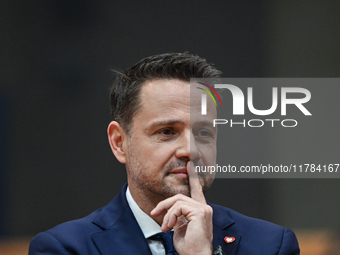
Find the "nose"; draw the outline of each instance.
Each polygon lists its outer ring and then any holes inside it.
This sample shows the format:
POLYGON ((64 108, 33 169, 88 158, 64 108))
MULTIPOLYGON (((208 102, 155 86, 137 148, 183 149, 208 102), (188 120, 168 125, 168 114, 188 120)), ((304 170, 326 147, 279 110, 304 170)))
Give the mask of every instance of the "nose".
POLYGON ((186 130, 179 138, 178 140, 179 144, 177 149, 176 152, 176 157, 179 158, 185 158, 191 160, 191 161, 198 160, 201 156, 196 143, 195 138, 192 131, 190 130, 186 130))

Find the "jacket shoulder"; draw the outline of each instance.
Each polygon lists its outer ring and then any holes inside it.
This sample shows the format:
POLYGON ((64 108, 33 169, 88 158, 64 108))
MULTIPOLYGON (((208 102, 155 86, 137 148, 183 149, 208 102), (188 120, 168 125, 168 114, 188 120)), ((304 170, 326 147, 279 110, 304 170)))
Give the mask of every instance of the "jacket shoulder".
POLYGON ((250 248, 252 249, 253 254, 266 254, 293 255, 299 254, 299 248, 296 236, 292 230, 267 221, 246 216, 231 209, 213 204, 210 204, 214 212, 214 224, 226 228, 227 232, 236 234, 241 236, 241 240, 239 250, 246 250, 250 248), (230 222, 229 225, 223 225, 225 221, 230 222))
POLYGON ((249 230, 256 230, 258 231, 263 228, 267 230, 277 231, 281 231, 284 229, 283 227, 273 223, 263 220, 247 216, 226 207, 221 206, 213 204, 210 204, 213 209, 214 213, 214 220, 215 220, 221 224, 221 222, 223 222, 225 218, 230 218, 238 228, 242 229, 243 228, 247 228, 249 232, 249 230))
POLYGON ((48 254, 89 254, 88 252, 92 250, 96 250, 95 247, 86 247, 89 246, 93 246, 93 242, 91 240, 91 234, 101 231, 100 227, 92 223, 93 221, 102 209, 99 209, 87 216, 76 220, 65 222, 54 227, 46 231, 40 233, 33 238, 30 244, 29 251, 29 255, 48 254), (75 245, 77 243, 82 245, 75 245))
POLYGON ((44 232, 40 233, 31 240, 29 251, 29 255, 56 254, 79 254, 83 255, 90 254, 92 255, 99 254, 99 250, 95 241, 93 240, 96 235, 100 233, 105 233, 119 222, 122 216, 127 215, 131 218, 132 213, 128 206, 125 196, 125 192, 128 184, 125 184, 118 195, 108 204, 104 207, 95 211, 89 215, 80 219, 69 221, 58 225, 44 232))

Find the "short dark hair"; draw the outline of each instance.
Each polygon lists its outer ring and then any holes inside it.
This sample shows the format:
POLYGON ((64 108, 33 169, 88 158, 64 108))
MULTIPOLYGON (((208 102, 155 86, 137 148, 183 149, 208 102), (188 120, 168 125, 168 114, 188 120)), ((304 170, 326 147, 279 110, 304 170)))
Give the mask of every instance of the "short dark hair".
POLYGON ((199 57, 188 53, 166 53, 164 54, 156 55, 145 58, 140 61, 133 66, 122 73, 115 71, 117 73, 117 77, 111 89, 111 111, 112 119, 120 124, 128 135, 132 126, 133 117, 137 113, 140 106, 140 94, 141 88, 146 81, 164 79, 175 79, 183 81, 190 81, 190 78, 219 78, 221 73, 219 70, 215 69, 212 65, 207 63, 205 59, 199 57))

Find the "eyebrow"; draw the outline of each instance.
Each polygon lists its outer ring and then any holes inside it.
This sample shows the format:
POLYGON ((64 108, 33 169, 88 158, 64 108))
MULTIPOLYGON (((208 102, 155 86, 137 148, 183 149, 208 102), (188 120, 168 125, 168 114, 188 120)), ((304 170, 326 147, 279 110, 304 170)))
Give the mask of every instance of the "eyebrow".
MULTIPOLYGON (((148 128, 149 129, 151 129, 155 127, 162 126, 171 126, 179 124, 181 125, 185 125, 185 123, 183 121, 179 120, 159 120, 161 121, 156 121, 151 124, 148 128)), ((212 126, 213 124, 213 122, 212 121, 203 120, 192 124, 195 124, 193 125, 208 126, 212 126)))
POLYGON ((213 122, 211 121, 203 120, 205 121, 198 121, 197 123, 193 123, 194 125, 207 126, 213 126, 213 122))
POLYGON ((171 126, 180 124, 181 125, 185 125, 185 123, 183 121, 175 119, 171 119, 167 120, 163 120, 155 121, 146 129, 149 130, 159 126, 171 126))

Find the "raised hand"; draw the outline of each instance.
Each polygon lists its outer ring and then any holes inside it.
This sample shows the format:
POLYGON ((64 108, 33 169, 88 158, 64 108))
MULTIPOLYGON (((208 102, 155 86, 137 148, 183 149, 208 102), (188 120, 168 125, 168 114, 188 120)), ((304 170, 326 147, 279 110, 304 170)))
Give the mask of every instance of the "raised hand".
POLYGON ((180 255, 190 254, 201 255, 199 254, 212 255, 212 241, 213 237, 212 222, 212 217, 213 213, 212 209, 206 202, 202 189, 198 175, 194 170, 194 164, 190 161, 187 165, 187 169, 189 176, 189 182, 191 194, 191 198, 181 194, 178 194, 162 201, 152 210, 151 215, 153 216, 157 216, 161 214, 166 210, 167 212, 163 218, 162 229, 165 232, 174 229, 174 235, 173 239, 176 250, 180 255))

